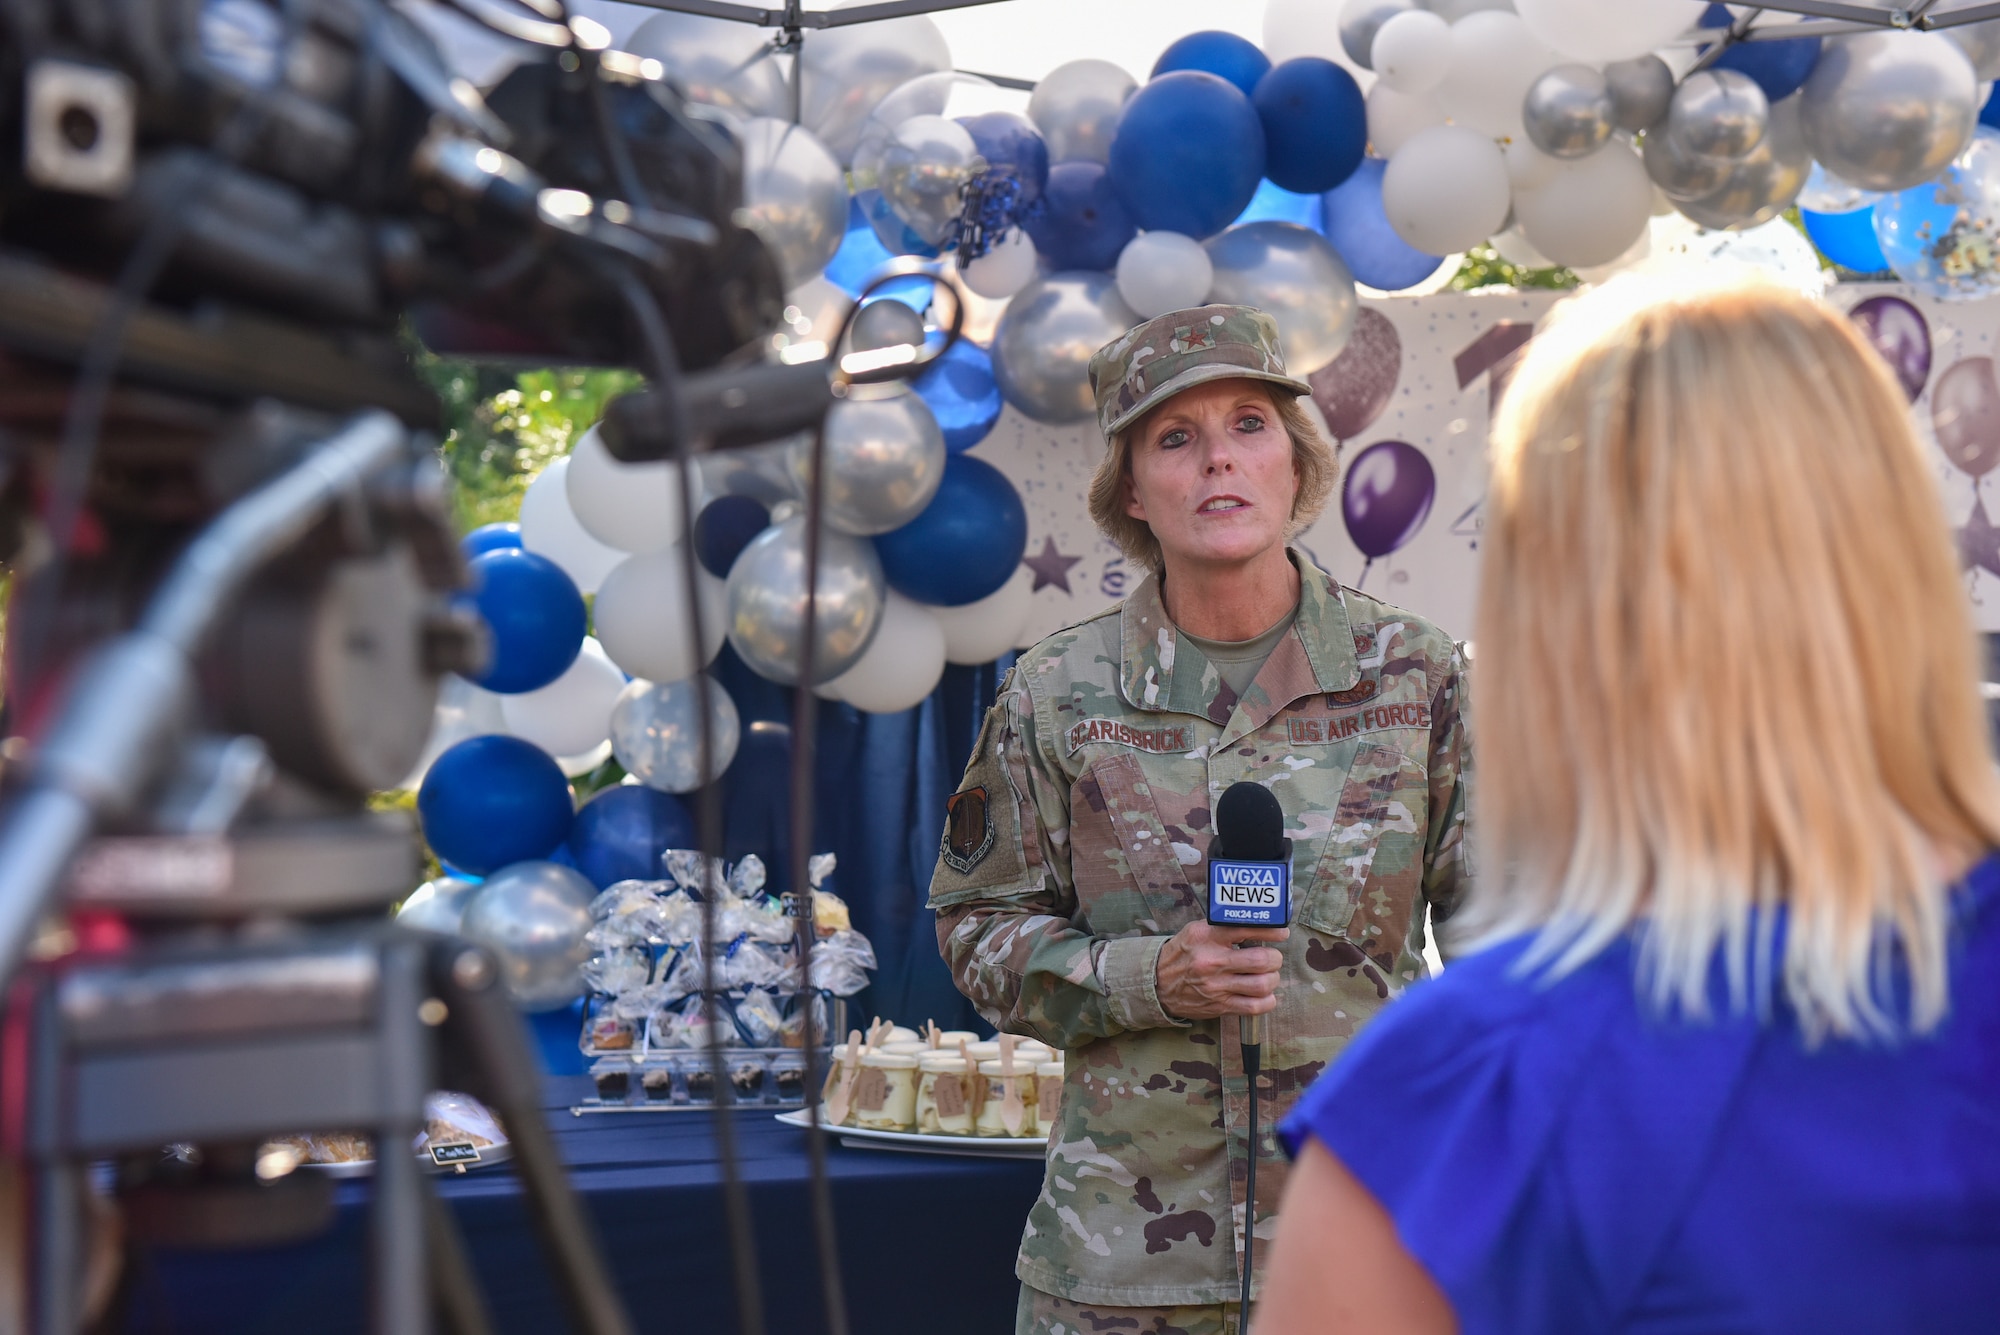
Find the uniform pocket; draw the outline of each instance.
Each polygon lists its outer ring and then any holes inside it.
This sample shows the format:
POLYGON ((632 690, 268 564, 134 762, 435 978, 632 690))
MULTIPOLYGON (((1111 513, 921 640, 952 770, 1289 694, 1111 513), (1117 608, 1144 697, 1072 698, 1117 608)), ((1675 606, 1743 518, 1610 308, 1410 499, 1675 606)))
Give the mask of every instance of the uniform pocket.
POLYGON ((1377 742, 1359 747, 1350 766, 1306 894, 1302 897, 1295 921, 1311 930, 1342 936, 1385 969, 1392 966, 1405 940, 1420 894, 1427 819, 1428 785, 1425 769, 1404 752, 1377 742))
POLYGON ((1205 793, 1169 803, 1182 808, 1176 821, 1165 820, 1156 781, 1148 777, 1135 755, 1127 752, 1093 758, 1074 786, 1071 812, 1072 868, 1081 917, 1094 934, 1115 935, 1135 931, 1171 933, 1203 914, 1206 904, 1195 884, 1207 845, 1205 793), (1192 830, 1195 803, 1200 803, 1201 831, 1192 830))

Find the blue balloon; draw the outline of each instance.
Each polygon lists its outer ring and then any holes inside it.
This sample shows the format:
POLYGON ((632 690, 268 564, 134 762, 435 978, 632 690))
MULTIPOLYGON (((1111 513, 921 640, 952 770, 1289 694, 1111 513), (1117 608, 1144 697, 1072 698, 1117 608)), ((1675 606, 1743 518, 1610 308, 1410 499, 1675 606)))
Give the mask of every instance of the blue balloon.
POLYGON ((1026 205, 1040 198, 1048 179, 1050 163, 1047 145, 1037 128, 1027 117, 1012 112, 996 111, 958 119, 958 123, 969 132, 980 155, 988 164, 989 170, 1005 172, 1021 182, 1022 188, 1018 203, 1026 205))
POLYGON ((661 854, 669 849, 694 847, 696 834, 693 820, 684 804, 671 794, 640 785, 621 784, 600 791, 578 810, 566 844, 577 869, 600 889, 625 879, 664 880, 661 854))
POLYGON ((565 842, 574 818, 568 782, 554 759, 525 740, 505 735, 487 735, 465 739, 443 752, 428 770, 418 793, 417 807, 426 841, 442 862, 482 877, 517 861, 543 858, 565 842))
MULTIPOLYGON (((860 199, 851 197, 847 230, 840 247, 824 272, 826 278, 851 296, 857 296, 882 267, 895 257, 885 248, 868 219, 860 199)), ((900 279, 877 290, 876 295, 903 296, 907 291, 911 305, 920 309, 929 302, 932 284, 926 278, 900 279)))
POLYGON ((924 511, 903 527, 874 539, 889 586, 919 603, 961 607, 997 592, 1018 568, 1027 544, 1027 516, 1021 497, 1007 477, 991 464, 968 454, 950 454, 939 491, 924 511))
POLYGON ((545 557, 521 549, 503 549, 479 555, 469 564, 476 584, 472 600, 491 630, 492 658, 487 670, 475 680, 477 685, 496 693, 513 694, 535 690, 554 681, 571 665, 580 650, 588 626, 584 600, 569 576, 545 557))
POLYGON ((1979 113, 1978 123, 1991 128, 2000 128, 2000 97, 1993 97, 1990 92, 1979 113))
POLYGON ((1320 230, 1322 218, 1321 200, 1317 194, 1297 194, 1282 188, 1267 179, 1260 183, 1250 203, 1231 225, 1259 221, 1280 221, 1295 224, 1313 230, 1320 230))
POLYGON ((893 255, 914 255, 924 258, 935 258, 940 252, 916 233, 894 210, 880 190, 867 189, 857 192, 852 198, 852 203, 859 206, 886 253, 893 255))
POLYGON ((962 337, 914 382, 913 387, 933 413, 943 433, 947 449, 954 453, 974 447, 990 433, 1002 412, 1003 401, 987 350, 962 337))
POLYGON ((742 551, 770 522, 770 511, 760 502, 749 496, 727 495, 710 502, 697 517, 694 531, 696 556, 702 566, 718 578, 727 578, 730 569, 742 551))
POLYGON ((1335 63, 1316 57, 1299 57, 1276 66, 1258 83, 1251 98, 1262 127, 1266 148, 1265 176, 1285 190, 1303 193, 1324 193, 1348 179, 1363 159, 1368 138, 1365 100, 1352 74, 1335 63))
POLYGON ((1255 108, 1239 89, 1222 78, 1203 71, 1183 70, 1161 75, 1142 88, 1127 102, 1109 153, 1109 180, 1139 227, 1149 230, 1172 230, 1201 240, 1222 230, 1248 206, 1265 171, 1264 134, 1255 108))
POLYGON ((1105 166, 1094 162, 1073 161, 1057 164, 1049 173, 1041 208, 1022 220, 1022 226, 1053 270, 1107 270, 1115 266, 1121 250, 1138 232, 1132 217, 1113 189, 1105 166))
POLYGON ((1841 267, 1857 273, 1876 273, 1888 270, 1890 266, 1876 235, 1873 206, 1842 213, 1823 213, 1801 210, 1801 220, 1808 235, 1821 254, 1841 267))
POLYGON ((461 551, 468 561, 489 551, 521 548, 520 526, 516 523, 488 523, 467 533, 460 540, 461 551))
POLYGON ((1324 234, 1348 265, 1357 282, 1384 291, 1400 291, 1430 277, 1443 262, 1441 257, 1417 250, 1402 239, 1389 224, 1382 202, 1382 183, 1387 164, 1381 159, 1368 157, 1344 183, 1322 196, 1324 234))
MULTIPOLYGON (((1747 76, 1759 85, 1769 101, 1774 103, 1798 91, 1810 75, 1821 53, 1821 38, 1811 37, 1734 43, 1726 48, 1713 63, 1713 67, 1733 70, 1747 76)), ((1734 20, 1725 6, 1711 3, 1699 22, 1702 28, 1727 28, 1734 20)), ((1709 49, 1705 45, 1697 48, 1697 55, 1709 49)))
POLYGON ((1191 70, 1208 72, 1227 80, 1249 96, 1271 68, 1271 62, 1257 46, 1238 35, 1221 30, 1205 30, 1188 34, 1169 45, 1155 63, 1150 77, 1155 79, 1170 72, 1191 70))

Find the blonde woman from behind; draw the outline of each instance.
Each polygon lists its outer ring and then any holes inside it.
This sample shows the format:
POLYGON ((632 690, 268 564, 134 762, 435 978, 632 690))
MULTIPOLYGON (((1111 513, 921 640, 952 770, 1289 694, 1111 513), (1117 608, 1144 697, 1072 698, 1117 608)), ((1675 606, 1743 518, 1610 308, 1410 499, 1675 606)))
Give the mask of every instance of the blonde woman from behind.
POLYGON ((1326 1331, 1990 1331, 2000 1309, 2000 798, 1978 691, 1976 642, 1932 467, 1893 379, 1837 311, 1763 284, 1667 292, 1621 281, 1574 301, 1529 348, 1496 420, 1476 642, 1479 888, 1452 925, 1467 956, 1390 1007, 1308 1093, 1283 1129, 1296 1158, 1257 1335, 1326 1331))

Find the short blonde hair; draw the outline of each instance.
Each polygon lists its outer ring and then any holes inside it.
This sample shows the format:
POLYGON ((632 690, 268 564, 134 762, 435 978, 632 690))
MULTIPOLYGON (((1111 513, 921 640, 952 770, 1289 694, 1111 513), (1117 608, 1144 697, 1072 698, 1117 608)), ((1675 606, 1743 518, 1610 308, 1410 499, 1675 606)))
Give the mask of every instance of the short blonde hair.
POLYGON ((1625 278, 1573 301, 1527 349, 1495 421, 1477 626, 1475 746, 1482 768, 1473 827, 1484 866, 1465 924, 1482 939, 1538 931, 1523 965, 1564 973, 1638 926, 1641 987, 1657 1007, 1702 1016, 1719 951, 1733 1009, 1767 1006, 1775 971, 1808 1036, 1885 1036, 1933 1027, 1946 1011, 1949 908, 1943 870, 2000 842, 2000 793, 1978 686, 1978 648, 1933 471, 1891 372, 1837 312, 1762 281, 1671 292, 1625 278), (1780 947, 1771 933, 1780 905, 1790 918, 1780 947), (1908 980, 1906 1008, 1893 981, 1897 956, 1908 980))
MULTIPOLYGON (((1126 505, 1133 433, 1151 416, 1150 412, 1129 427, 1114 434, 1089 484, 1089 513, 1099 529, 1121 549, 1129 560, 1159 574, 1162 569, 1162 550, 1148 523, 1128 515, 1126 505)), ((1298 481, 1286 538, 1301 534, 1321 514, 1338 477, 1338 456, 1293 394, 1253 380, 1264 391, 1291 440, 1298 481)))

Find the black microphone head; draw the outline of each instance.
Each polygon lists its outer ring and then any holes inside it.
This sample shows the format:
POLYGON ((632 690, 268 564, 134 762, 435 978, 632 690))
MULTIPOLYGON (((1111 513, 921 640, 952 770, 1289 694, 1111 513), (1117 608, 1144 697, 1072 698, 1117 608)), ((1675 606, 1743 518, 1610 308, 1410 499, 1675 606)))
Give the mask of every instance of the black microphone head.
POLYGON ((1215 813, 1216 834, 1210 857, 1222 856, 1240 861, 1289 861, 1284 834, 1284 817, 1279 801, 1269 788, 1255 782, 1240 781, 1229 786, 1217 802, 1215 813))

